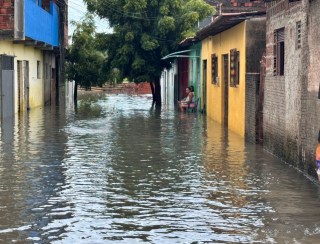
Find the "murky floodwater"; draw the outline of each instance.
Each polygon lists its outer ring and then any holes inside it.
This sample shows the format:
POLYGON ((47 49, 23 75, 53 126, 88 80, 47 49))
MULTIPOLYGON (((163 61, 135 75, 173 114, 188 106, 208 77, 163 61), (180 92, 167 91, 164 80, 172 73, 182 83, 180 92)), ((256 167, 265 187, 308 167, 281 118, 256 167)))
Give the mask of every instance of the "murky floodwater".
POLYGON ((2 125, 0 152, 0 243, 143 243, 318 243, 320 239, 320 195, 319 186, 256 146, 244 143, 242 139, 233 133, 222 130, 220 125, 198 114, 183 114, 164 109, 160 112, 151 109, 151 101, 146 97, 109 96, 96 94, 81 97, 77 110, 47 108, 33 110, 14 124, 7 123, 2 125))

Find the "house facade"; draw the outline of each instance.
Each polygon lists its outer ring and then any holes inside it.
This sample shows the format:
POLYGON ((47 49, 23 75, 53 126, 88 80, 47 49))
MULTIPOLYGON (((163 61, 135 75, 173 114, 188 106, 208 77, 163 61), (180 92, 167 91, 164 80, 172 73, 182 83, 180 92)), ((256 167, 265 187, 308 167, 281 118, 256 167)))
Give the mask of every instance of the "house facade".
POLYGON ((161 93, 162 103, 168 108, 174 108, 175 104, 175 100, 178 99, 177 96, 177 76, 178 78, 177 60, 175 59, 171 62, 172 66, 163 70, 161 76, 160 82, 161 86, 161 93))
POLYGON ((282 0, 280 1, 267 1, 267 35, 266 58, 266 66, 263 128, 264 126, 264 144, 265 148, 293 165, 310 174, 315 175, 315 148, 320 127, 319 76, 319 72, 320 60, 319 56, 320 50, 318 41, 320 37, 320 30, 319 26, 320 20, 320 5, 318 1, 300 0, 282 0))
POLYGON ((35 107, 50 103, 54 104, 59 93, 59 87, 64 86, 64 49, 67 44, 67 7, 65 1, 33 0, 5 0, 0 2, 0 91, 1 95, 0 100, 0 116, 3 120, 6 117, 12 117, 15 113, 26 111, 35 107))
POLYGON ((211 24, 199 31, 197 35, 202 41, 202 52, 201 56, 202 62, 203 91, 206 91, 204 99, 207 115, 214 120, 224 125, 236 133, 255 142, 256 129, 256 118, 258 98, 256 91, 259 85, 260 75, 260 61, 262 57, 265 46, 265 11, 260 12, 255 12, 233 13, 221 14, 215 17, 211 24))
MULTIPOLYGON (((202 86, 201 71, 201 47, 202 47, 201 43, 198 39, 188 48, 190 49, 189 56, 190 54, 189 61, 189 83, 188 81, 189 86, 193 86, 194 88, 194 93, 195 97, 200 99, 200 103, 201 105, 202 90, 203 84, 202 86)), ((200 105, 197 109, 201 109, 200 105)))

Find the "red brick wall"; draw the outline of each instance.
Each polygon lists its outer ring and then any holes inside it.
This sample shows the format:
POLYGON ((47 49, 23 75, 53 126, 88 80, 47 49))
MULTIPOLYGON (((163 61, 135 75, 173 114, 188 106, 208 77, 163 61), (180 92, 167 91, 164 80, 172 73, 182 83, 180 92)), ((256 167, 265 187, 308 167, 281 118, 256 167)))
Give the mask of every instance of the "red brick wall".
POLYGON ((226 13, 229 12, 236 12, 255 11, 264 11, 265 9, 265 2, 262 0, 258 0, 254 1, 250 0, 221 0, 218 2, 222 3, 222 12, 226 13))
POLYGON ((0 0, 0 30, 13 30, 14 26, 14 1, 12 0, 0 0))
POLYGON ((138 95, 139 94, 151 94, 151 90, 150 85, 148 82, 142 82, 144 83, 138 83, 136 86, 138 95))

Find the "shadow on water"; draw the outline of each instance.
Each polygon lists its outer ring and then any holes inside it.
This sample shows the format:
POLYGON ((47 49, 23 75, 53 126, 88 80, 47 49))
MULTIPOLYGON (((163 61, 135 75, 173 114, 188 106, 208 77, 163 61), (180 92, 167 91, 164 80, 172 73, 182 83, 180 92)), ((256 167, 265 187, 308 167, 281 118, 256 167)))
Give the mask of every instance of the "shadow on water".
POLYGON ((238 135, 224 129, 220 125, 197 113, 180 113, 165 107, 160 110, 152 107, 152 98, 144 96, 107 95, 94 93, 81 95, 77 106, 65 109, 52 107, 32 110, 12 123, 2 125, 0 153, 0 242, 47 243, 146 243, 157 243, 316 243, 320 236, 319 216, 319 187, 306 179, 296 171, 262 150, 260 146, 247 144, 238 135))

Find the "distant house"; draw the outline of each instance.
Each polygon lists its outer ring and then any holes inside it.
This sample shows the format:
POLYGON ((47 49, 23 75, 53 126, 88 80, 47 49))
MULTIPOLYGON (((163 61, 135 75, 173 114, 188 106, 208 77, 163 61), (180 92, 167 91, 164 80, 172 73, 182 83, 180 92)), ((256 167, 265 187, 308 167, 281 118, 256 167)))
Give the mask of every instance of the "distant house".
POLYGON ((0 116, 2 119, 6 117, 12 117, 16 112, 20 112, 49 103, 54 103, 59 91, 58 87, 63 85, 64 77, 64 48, 67 43, 67 6, 65 0, 9 0, 7 1, 0 1, 0 105, 0 116))
MULTIPOLYGON (((264 9, 259 2, 259 9, 262 8, 262 11, 249 11, 245 7, 246 11, 242 12, 242 5, 236 6, 238 12, 233 8, 227 9, 235 11, 225 13, 221 12, 215 16, 210 24, 198 31, 197 36, 202 42, 202 51, 201 55, 203 88, 204 94, 203 101, 208 117, 212 118, 242 136, 254 141, 256 140, 257 128, 256 116, 258 99, 257 94, 260 78, 260 63, 265 47, 265 34, 266 18, 264 9)), ((250 1, 242 1, 242 4, 248 4, 250 8, 250 1)))
POLYGON ((319 1, 306 0, 281 0, 279 1, 267 1, 267 29, 266 64, 265 91, 263 119, 264 135, 264 146, 269 150, 283 159, 304 171, 315 175, 314 151, 316 145, 318 132, 320 128, 320 98, 319 94, 320 81, 319 77, 320 57, 320 49, 319 45, 320 35, 320 5, 319 1))
POLYGON ((198 38, 194 37, 192 38, 188 38, 184 40, 180 43, 180 47, 185 49, 188 50, 188 56, 186 60, 185 58, 185 63, 187 59, 188 61, 188 69, 187 73, 189 78, 185 78, 185 81, 180 81, 179 85, 180 84, 186 84, 181 88, 185 88, 181 89, 183 93, 185 93, 185 89, 188 86, 193 86, 195 98, 200 100, 200 104, 198 107, 198 109, 202 110, 201 103, 201 98, 203 97, 201 73, 201 50, 202 46, 201 42, 198 38))
POLYGON ((177 78, 178 74, 177 67, 177 60, 173 58, 172 62, 172 66, 169 68, 163 70, 161 76, 160 82, 161 86, 161 90, 162 104, 169 108, 174 108, 175 104, 175 102, 178 98, 177 91, 176 92, 177 86, 177 78))

